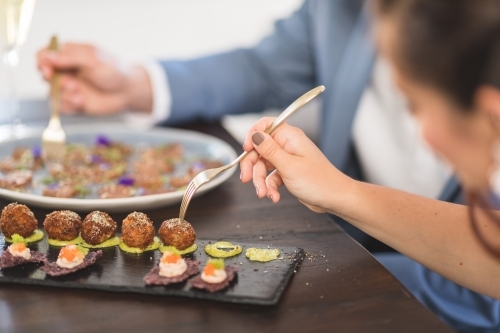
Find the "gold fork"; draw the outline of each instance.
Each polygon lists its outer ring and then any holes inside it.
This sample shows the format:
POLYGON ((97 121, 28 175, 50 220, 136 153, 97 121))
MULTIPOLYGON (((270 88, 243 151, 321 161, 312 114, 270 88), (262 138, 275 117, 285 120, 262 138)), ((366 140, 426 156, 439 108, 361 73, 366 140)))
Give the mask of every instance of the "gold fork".
MULTIPOLYGON (((55 71, 50 83, 50 94, 51 116, 48 126, 42 133, 42 156, 45 162, 56 161, 61 160, 65 152, 65 146, 66 136, 64 131, 62 128, 59 116, 60 99, 59 98, 59 83, 60 75, 55 71)), ((48 49, 52 51, 58 51, 58 41, 56 36, 52 36, 48 49)))
MULTIPOLYGON (((224 171, 233 167, 249 154, 249 152, 245 151, 238 157, 235 160, 228 164, 218 168, 209 169, 201 172, 189 183, 184 194, 181 204, 179 216, 179 220, 183 221, 189 204, 196 191, 203 185, 224 171)), ((266 133, 271 134, 288 118, 299 109, 311 100, 320 94, 325 90, 325 86, 319 86, 307 92, 296 100, 279 115, 274 121, 265 131, 266 133)))

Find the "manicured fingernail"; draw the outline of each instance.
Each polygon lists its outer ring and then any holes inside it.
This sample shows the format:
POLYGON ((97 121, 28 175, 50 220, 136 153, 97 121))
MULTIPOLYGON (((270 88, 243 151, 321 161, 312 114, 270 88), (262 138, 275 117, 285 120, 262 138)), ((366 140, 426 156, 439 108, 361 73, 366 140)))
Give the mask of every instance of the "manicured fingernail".
POLYGON ((259 146, 264 140, 264 136, 263 134, 259 132, 255 132, 252 136, 252 140, 255 145, 259 146))
POLYGON ((269 198, 273 203, 273 196, 271 195, 270 194, 269 198))
POLYGON ((259 191, 258 187, 255 187, 257 196, 259 195, 259 191))
POLYGON ((242 146, 244 150, 244 148, 246 143, 246 140, 245 140, 242 146))

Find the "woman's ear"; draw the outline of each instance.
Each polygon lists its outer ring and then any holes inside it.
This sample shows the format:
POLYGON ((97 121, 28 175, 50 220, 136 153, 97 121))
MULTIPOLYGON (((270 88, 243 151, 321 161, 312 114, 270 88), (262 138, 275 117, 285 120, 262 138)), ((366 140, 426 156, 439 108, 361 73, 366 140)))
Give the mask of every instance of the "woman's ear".
POLYGON ((492 120, 497 131, 500 133, 500 88, 494 86, 488 85, 484 85, 479 87, 477 91, 475 100, 476 108, 481 112, 486 112, 487 114, 492 120))

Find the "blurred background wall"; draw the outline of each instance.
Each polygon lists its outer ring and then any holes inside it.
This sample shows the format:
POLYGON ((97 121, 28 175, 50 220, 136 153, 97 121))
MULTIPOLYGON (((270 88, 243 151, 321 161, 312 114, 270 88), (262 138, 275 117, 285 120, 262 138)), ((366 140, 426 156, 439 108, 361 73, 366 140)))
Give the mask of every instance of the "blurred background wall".
POLYGON ((98 44, 116 55, 129 60, 140 60, 149 57, 165 57, 188 58, 241 46, 252 46, 263 36, 272 31, 274 20, 287 16, 301 5, 302 0, 37 0, 36 7, 30 32, 26 43, 21 51, 20 62, 17 72, 20 98, 42 98, 46 96, 48 88, 37 72, 35 59, 36 51, 47 44, 51 35, 55 33, 64 41, 77 41, 98 44))

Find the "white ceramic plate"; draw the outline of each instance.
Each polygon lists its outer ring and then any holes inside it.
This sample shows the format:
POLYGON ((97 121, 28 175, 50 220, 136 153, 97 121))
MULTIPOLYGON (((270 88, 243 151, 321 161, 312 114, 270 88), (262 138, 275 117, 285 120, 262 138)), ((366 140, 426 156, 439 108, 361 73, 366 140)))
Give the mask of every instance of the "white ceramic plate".
MULTIPOLYGON (((134 146, 142 144, 149 145, 158 145, 173 142, 178 142, 184 146, 186 157, 203 158, 221 161, 224 165, 235 159, 237 155, 233 148, 225 142, 215 137, 197 132, 185 130, 166 128, 156 128, 143 132, 133 131, 120 124, 85 124, 85 125, 64 126, 68 143, 83 143, 89 145, 94 143, 97 135, 105 135, 111 139, 123 142, 134 146)), ((89 211, 100 210, 108 212, 126 212, 136 210, 145 210, 180 203, 183 196, 184 191, 116 199, 91 199, 57 198, 42 196, 41 191, 30 193, 23 193, 4 189, 0 189, 0 197, 28 205, 57 210, 66 209, 81 211, 89 211)), ((9 156, 15 147, 32 147, 41 144, 41 129, 31 131, 24 139, 0 142, 0 159, 9 156)), ((236 168, 232 168, 201 187, 197 192, 196 195, 206 192, 216 187, 228 179, 234 172, 236 168)))

